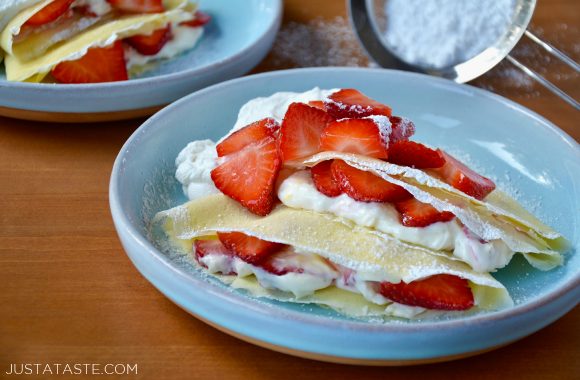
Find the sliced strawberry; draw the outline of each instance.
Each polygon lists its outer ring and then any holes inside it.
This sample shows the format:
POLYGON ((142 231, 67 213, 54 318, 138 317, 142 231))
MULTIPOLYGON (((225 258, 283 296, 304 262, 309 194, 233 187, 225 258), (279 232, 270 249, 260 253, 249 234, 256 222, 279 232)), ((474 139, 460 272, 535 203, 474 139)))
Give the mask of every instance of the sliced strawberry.
POLYGON ((221 157, 236 152, 253 143, 261 140, 267 137, 276 137, 280 127, 278 123, 273 118, 266 118, 250 124, 243 128, 233 133, 215 147, 219 157, 221 157))
POLYGON ((303 158, 319 152, 320 142, 320 137, 326 125, 333 120, 327 113, 317 108, 309 106, 303 103, 292 103, 289 107, 285 115, 281 127, 280 136, 280 148, 283 162, 303 158))
POLYGON ((467 280, 454 275, 440 274, 421 280, 414 281, 409 283, 400 282, 395 284, 387 282, 380 283, 380 293, 387 298, 395 302, 407 305, 423 307, 428 309, 447 310, 467 310, 474 306, 474 298, 471 289, 467 280))
POLYGON ((436 150, 431 149, 424 145, 413 141, 403 140, 390 145, 389 150, 389 157, 388 161, 398 165, 407 166, 421 169, 428 168, 437 168, 442 166, 445 164, 445 160, 442 155, 436 150))
POLYGON ((313 100, 308 102, 308 105, 322 110, 326 110, 325 107, 324 102, 320 100, 313 100))
POLYGON ((333 160, 327 160, 319 163, 311 168, 311 175, 314 183, 318 191, 327 196, 331 197, 335 197, 343 193, 339 185, 335 181, 332 174, 331 167, 333 160))
POLYGON ((211 21, 211 16, 208 14, 204 12, 200 11, 196 11, 196 12, 193 19, 188 21, 181 22, 180 25, 191 27, 199 27, 203 26, 211 21))
POLYGON ((137 35, 126 38, 125 41, 134 48, 142 55, 154 55, 158 53, 173 36, 171 30, 171 24, 168 24, 165 28, 161 28, 154 31, 148 35, 137 35))
POLYGON ((284 275, 288 273, 304 273, 304 268, 299 267, 294 264, 296 264, 295 260, 292 260, 292 256, 296 253, 287 251, 283 251, 279 252, 276 252, 268 256, 262 260, 259 264, 259 266, 268 272, 279 276, 284 275))
POLYGON ((79 59, 72 61, 64 61, 55 66, 52 71, 52 75, 59 83, 91 83, 120 81, 128 79, 123 47, 121 41, 117 41, 113 45, 106 47, 96 47, 88 49, 87 53, 79 59))
POLYGON ((195 240, 193 245, 195 257, 196 261, 202 266, 208 268, 201 259, 206 256, 209 255, 225 256, 228 260, 228 269, 223 270, 222 274, 227 275, 232 275, 236 274, 236 273, 232 266, 233 253, 224 246, 219 240, 212 239, 210 240, 195 240))
POLYGON ((331 167, 334 180, 338 183, 341 190, 355 200, 366 202, 397 202, 408 198, 412 196, 403 188, 386 181, 370 172, 360 170, 353 167, 341 160, 334 160, 331 167))
POLYGON ((342 89, 329 96, 325 102, 325 107, 328 113, 337 119, 344 118, 358 118, 373 115, 383 115, 388 117, 391 116, 391 108, 372 99, 367 97, 356 89, 342 89))
POLYGON ((119 10, 124 12, 135 13, 159 13, 164 12, 163 0, 106 0, 111 6, 119 10))
POLYGON ((400 215, 402 224, 409 227, 424 227, 436 222, 444 222, 452 220, 454 216, 452 213, 444 211, 440 212, 432 206, 426 203, 422 203, 414 198, 396 203, 395 206, 400 215))
POLYGON ((26 21, 25 25, 30 26, 38 26, 46 24, 54 21, 66 12, 70 7, 74 0, 55 0, 45 6, 36 13, 30 18, 26 21))
POLYGON ((384 136, 389 131, 382 130, 376 122, 371 119, 341 119, 328 124, 324 130, 320 139, 320 151, 333 151, 358 154, 381 159, 386 159, 388 156, 388 141, 389 135, 384 136))
POLYGON ((437 172, 446 183, 467 194, 477 199, 482 200, 491 192, 496 188, 494 182, 487 178, 480 175, 452 156, 442 150, 438 150, 445 160, 445 165, 435 171, 437 172))
POLYGON ((218 236, 223 245, 241 259, 249 263, 255 264, 261 262, 263 259, 285 246, 282 244, 266 241, 255 237, 246 235, 240 232, 229 232, 227 233, 219 232, 218 236))
POLYGON ((391 116, 389 119, 391 123, 392 132, 390 138, 390 143, 394 143, 398 141, 407 140, 414 134, 415 130, 415 126, 413 122, 406 118, 402 117, 395 116, 391 116))
POLYGON ((268 137, 260 141, 250 145, 238 152, 225 156, 225 161, 211 172, 211 177, 216 187, 226 195, 239 202, 250 211, 258 215, 265 216, 272 210, 275 200, 275 191, 274 187, 281 165, 276 139, 268 137))

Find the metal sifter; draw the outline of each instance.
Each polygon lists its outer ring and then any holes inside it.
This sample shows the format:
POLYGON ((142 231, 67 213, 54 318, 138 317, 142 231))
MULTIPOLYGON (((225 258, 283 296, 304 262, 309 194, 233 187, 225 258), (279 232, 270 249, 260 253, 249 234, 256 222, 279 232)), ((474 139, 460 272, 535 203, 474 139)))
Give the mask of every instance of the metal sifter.
POLYGON ((580 66, 572 59, 548 43, 543 41, 527 29, 535 8, 536 0, 516 0, 510 23, 499 39, 478 54, 467 60, 441 69, 410 64, 399 57, 388 44, 385 39, 382 31, 386 30, 388 19, 385 13, 386 0, 347 0, 351 22, 363 46, 368 53, 380 66, 424 73, 449 79, 462 83, 469 81, 487 72, 505 58, 523 72, 577 109, 580 109, 580 105, 576 100, 545 78, 516 59, 510 52, 524 35, 550 53, 568 65, 577 72, 580 72, 580 66))

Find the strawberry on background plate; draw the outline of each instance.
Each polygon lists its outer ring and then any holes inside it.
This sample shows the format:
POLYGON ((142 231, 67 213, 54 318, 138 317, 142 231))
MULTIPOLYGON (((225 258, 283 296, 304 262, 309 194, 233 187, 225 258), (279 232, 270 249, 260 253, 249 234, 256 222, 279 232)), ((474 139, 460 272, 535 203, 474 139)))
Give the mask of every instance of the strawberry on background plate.
POLYGON ((89 48, 85 55, 76 60, 62 62, 55 66, 51 72, 53 77, 60 83, 91 83, 120 81, 128 79, 123 47, 121 41, 117 41, 110 46, 89 48))
POLYGON ((249 263, 255 264, 260 262, 268 256, 284 247, 284 245, 259 239, 259 238, 247 235, 240 232, 219 232, 218 237, 225 247, 231 251, 236 256, 249 263))
POLYGON ((160 13, 164 11, 163 0, 106 0, 112 7, 124 12, 135 13, 160 13))
POLYGON ((282 122, 280 133, 280 151, 284 162, 307 157, 320 151, 320 139, 323 131, 327 124, 335 120, 321 109, 307 105, 303 103, 292 103, 289 107, 282 122))
POLYGON ((482 200, 495 189, 495 183, 486 177, 480 175, 452 156, 440 149, 437 150, 445 160, 445 164, 440 168, 434 170, 445 182, 457 189, 477 199, 482 200))
POLYGON ((333 160, 327 160, 319 163, 311 168, 311 176, 313 180, 314 184, 318 191, 327 196, 331 197, 335 197, 343 193, 338 183, 334 180, 331 168, 333 160))
POLYGON ((412 167, 420 169, 427 168, 439 168, 445 164, 445 160, 440 152, 432 149, 422 144, 412 141, 403 140, 390 145, 389 150, 389 156, 388 161, 395 164, 399 165, 412 167))
POLYGON ((395 302, 407 305, 423 307, 428 309, 445 310, 467 310, 474 306, 474 298, 470 287, 468 281, 457 276, 445 274, 439 274, 420 280, 415 281, 408 283, 401 282, 396 284, 385 282, 380 284, 380 293, 387 298, 395 302))
POLYGON ((266 215, 274 208, 275 198, 275 191, 274 187, 281 165, 278 149, 277 142, 273 137, 268 137, 249 145, 237 152, 230 154, 223 158, 223 162, 211 172, 211 177, 216 187, 223 193, 236 201, 253 213, 262 216, 266 215))
POLYGON ((385 136, 386 131, 382 131, 379 125, 371 119, 341 119, 328 124, 324 130, 320 139, 320 150, 359 154, 380 159, 386 159, 388 156, 388 141, 389 135, 385 136))
POLYGON ((331 167, 334 180, 339 185, 340 189, 350 197, 356 200, 366 202, 397 202, 411 197, 411 194, 401 187, 386 181, 373 173, 357 169, 340 160, 334 160, 331 167))
POLYGON ((191 27, 200 27, 205 25, 211 21, 211 16, 208 14, 204 12, 198 10, 195 14, 193 19, 188 21, 181 22, 180 25, 191 27))
POLYGON ((401 222, 404 226, 411 227, 424 227, 437 222, 444 222, 452 220, 454 216, 452 213, 444 211, 440 212, 431 205, 419 201, 413 198, 407 200, 395 203, 395 206, 401 217, 401 222))
POLYGON ((54 21, 67 12, 74 0, 56 0, 46 5, 46 6, 41 9, 30 18, 26 21, 25 26, 38 26, 46 24, 54 21))
POLYGON ((250 124, 239 130, 234 132, 216 146, 218 156, 221 157, 236 152, 253 143, 261 140, 267 137, 276 137, 280 127, 276 120, 270 118, 266 118, 250 124))
POLYGON ((368 97, 355 89, 342 89, 330 95, 324 103, 326 111, 332 116, 337 119, 346 118, 359 118, 367 116, 376 115, 391 116, 391 108, 368 97))
POLYGON ((158 53, 173 36, 171 30, 171 26, 169 23, 165 28, 161 28, 154 31, 148 35, 137 35, 129 37, 124 40, 126 42, 138 51, 141 55, 154 55, 158 53))

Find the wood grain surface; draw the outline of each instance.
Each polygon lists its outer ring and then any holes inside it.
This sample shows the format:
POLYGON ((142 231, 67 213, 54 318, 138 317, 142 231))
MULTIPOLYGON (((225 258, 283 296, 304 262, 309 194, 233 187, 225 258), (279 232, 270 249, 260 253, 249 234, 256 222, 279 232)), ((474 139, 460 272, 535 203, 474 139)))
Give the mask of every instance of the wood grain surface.
MULTIPOLYGON (((260 348, 226 335, 191 317, 158 292, 138 273, 124 253, 114 229, 108 205, 108 181, 114 158, 124 142, 143 120, 86 125, 41 123, 0 117, 0 377, 17 378, 5 375, 11 363, 138 363, 138 374, 126 378, 263 379, 377 378, 402 379, 417 377, 433 379, 463 378, 580 379, 580 308, 576 309, 541 331, 506 347, 474 357, 446 363, 413 367, 382 368, 339 365, 301 359, 260 348)), ((514 74, 505 63, 471 84, 493 90, 539 113, 580 141, 579 112, 533 83, 507 83, 514 74)), ((540 0, 532 24, 533 29, 578 60, 580 4, 575 0, 540 0)), ((285 16, 282 36, 288 36, 298 25, 307 25, 320 16, 319 22, 337 22, 336 16, 346 17, 343 1, 287 0, 285 4, 285 16)), ((552 60, 543 60, 528 52, 532 49, 523 43, 514 53, 528 60, 578 99, 580 95, 578 75, 569 72, 552 60)), ((255 71, 297 66, 295 62, 282 62, 274 50, 255 71)))

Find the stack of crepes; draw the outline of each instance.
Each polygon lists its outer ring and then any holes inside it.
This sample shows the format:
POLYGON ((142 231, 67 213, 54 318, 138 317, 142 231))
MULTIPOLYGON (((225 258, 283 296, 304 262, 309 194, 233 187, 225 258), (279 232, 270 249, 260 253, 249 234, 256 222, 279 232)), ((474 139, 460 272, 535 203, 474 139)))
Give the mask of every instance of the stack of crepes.
POLYGON ((151 0, 145 1, 123 0, 8 0, 0 3, 0 39, 7 80, 11 81, 75 83, 89 83, 125 80, 133 74, 147 70, 156 60, 170 58, 193 47, 202 35, 204 24, 209 20, 208 16, 196 10, 197 5, 186 0, 151 0))
POLYGON ((361 317, 393 316, 411 318, 495 310, 514 305, 506 288, 488 273, 508 265, 515 253, 521 253, 532 266, 540 270, 549 270, 561 264, 568 244, 560 234, 543 224, 506 194, 497 189, 491 180, 480 175, 443 150, 435 150, 411 139, 416 128, 410 120, 392 115, 391 109, 354 89, 322 90, 317 88, 304 93, 277 93, 269 97, 253 99, 242 107, 234 129, 216 145, 208 140, 191 142, 177 157, 177 175, 190 202, 157 214, 152 224, 153 234, 192 258, 201 269, 237 289, 244 289, 253 295, 285 301, 325 305, 350 316, 361 317))

